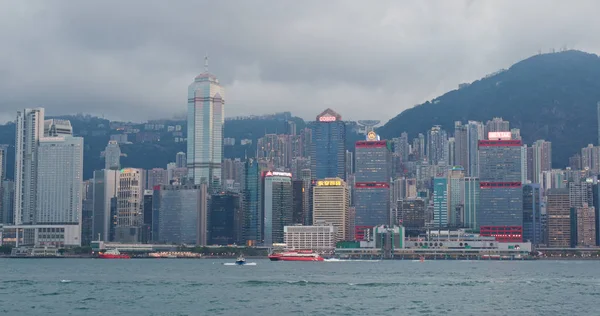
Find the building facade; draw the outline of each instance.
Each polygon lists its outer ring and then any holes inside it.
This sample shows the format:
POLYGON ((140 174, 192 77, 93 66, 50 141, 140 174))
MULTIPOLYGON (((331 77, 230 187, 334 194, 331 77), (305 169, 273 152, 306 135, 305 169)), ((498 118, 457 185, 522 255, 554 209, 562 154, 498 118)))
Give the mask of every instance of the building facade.
POLYGON ((473 177, 466 177, 464 183, 464 218, 463 227, 470 229, 471 231, 478 232, 479 228, 477 217, 479 210, 480 203, 479 201, 480 187, 480 183, 479 178, 473 177))
POLYGON ((82 200, 83 202, 81 186, 83 182, 83 138, 68 135, 53 137, 44 137, 40 138, 38 147, 37 180, 36 224, 56 224, 81 225, 82 200))
POLYGON ((392 225, 399 225, 403 226, 408 234, 413 235, 417 235, 425 230, 425 215, 426 207, 425 200, 420 198, 410 198, 408 199, 402 199, 397 202, 398 205, 397 210, 396 220, 392 225))
POLYGON ((36 108, 34 109, 26 109, 17 112, 16 127, 15 154, 15 174, 14 178, 15 186, 14 211, 14 225, 29 224, 35 224, 35 211, 37 199, 36 195, 37 189, 37 167, 38 157, 37 148, 39 140, 43 135, 44 131, 44 108, 36 108))
POLYGON ((543 244, 544 242, 544 234, 542 224, 542 215, 541 211, 542 201, 542 195, 541 186, 538 184, 528 184, 523 186, 523 240, 530 242, 534 245, 543 244))
POLYGON ((577 207, 572 210, 576 216, 576 241, 577 241, 575 246, 580 247, 591 247, 596 246, 596 222, 594 206, 584 205, 577 207))
POLYGON ((328 178, 317 181, 313 191, 313 223, 324 223, 334 225, 336 233, 336 241, 349 240, 354 239, 353 232, 349 231, 348 227, 350 222, 348 211, 349 213, 350 202, 347 184, 340 178, 328 178))
POLYGON ((243 235, 243 214, 241 206, 240 195, 233 193, 219 193, 211 196, 208 216, 209 228, 209 237, 208 244, 213 245, 223 245, 244 244, 243 235))
POLYGON ((546 211, 547 213, 547 233, 548 235, 546 239, 549 247, 553 247, 566 248, 571 246, 571 210, 569 198, 569 193, 568 189, 561 188, 563 189, 552 189, 548 190, 547 195, 546 211))
POLYGON ((116 196, 117 207, 115 235, 115 241, 131 243, 135 243, 140 241, 140 231, 143 221, 143 215, 142 210, 143 202, 144 180, 144 169, 127 168, 119 171, 119 185, 117 189, 117 198, 116 196))
POLYGON ((332 253, 336 245, 336 228, 331 224, 327 225, 303 226, 284 226, 284 242, 289 249, 308 250, 312 250, 319 253, 332 253))
POLYGON ((522 241, 523 213, 523 198, 521 178, 521 141, 508 139, 479 140, 480 188, 480 211, 477 217, 480 225, 480 233, 485 236, 494 236, 500 241, 522 241))
POLYGON ((448 225, 448 182, 447 178, 436 177, 433 181, 433 201, 434 223, 433 227, 438 228, 446 228, 448 225))
POLYGON ((354 189, 352 195, 356 211, 355 222, 356 227, 362 230, 367 227, 373 227, 379 225, 389 225, 391 216, 390 198, 391 162, 391 144, 384 140, 378 140, 378 136, 373 132, 369 132, 366 141, 358 141, 355 145, 355 160, 354 189))
POLYGON ((263 201, 262 197, 263 185, 261 174, 261 168, 257 160, 253 159, 249 159, 245 161, 244 178, 243 202, 244 216, 244 227, 245 239, 248 245, 254 245, 261 244, 263 240, 263 201))
POLYGON ((104 152, 105 164, 105 169, 112 170, 120 170, 121 166, 120 161, 121 151, 118 142, 114 140, 110 140, 105 148, 104 152))
POLYGON ((105 170, 95 170, 92 184, 93 188, 92 205, 93 210, 92 225, 92 230, 93 240, 100 240, 106 242, 113 241, 110 234, 111 228, 116 225, 116 218, 111 217, 112 201, 116 199, 119 186, 119 176, 120 172, 116 170, 103 169, 105 170))
POLYGON ((264 173, 263 210, 264 208, 264 245, 268 247, 275 243, 283 243, 284 237, 283 228, 292 224, 293 220, 293 210, 292 181, 292 177, 291 173, 270 171, 264 173))
POLYGON ((208 215, 208 210, 207 203, 208 197, 206 184, 199 185, 164 185, 156 188, 155 195, 159 197, 153 201, 157 210, 153 217, 154 225, 158 225, 157 235, 155 238, 158 242, 165 243, 200 245, 207 245, 208 215))
POLYGON ((346 132, 346 126, 339 114, 330 109, 327 109, 316 117, 316 121, 311 124, 311 140, 310 147, 311 169, 311 175, 313 180, 317 179, 332 178, 337 177, 345 179, 346 161, 346 152, 345 148, 346 132))

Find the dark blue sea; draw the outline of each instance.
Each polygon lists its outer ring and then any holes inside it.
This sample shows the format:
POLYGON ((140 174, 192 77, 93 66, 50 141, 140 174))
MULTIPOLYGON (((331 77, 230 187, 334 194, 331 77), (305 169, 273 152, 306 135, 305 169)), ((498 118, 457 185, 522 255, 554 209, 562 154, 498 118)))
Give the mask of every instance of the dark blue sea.
POLYGON ((247 259, 256 262, 257 266, 236 266, 222 265, 229 260, 157 259, 108 260, 94 259, 0 259, 0 314, 5 315, 289 315, 537 315, 600 315, 600 261, 434 261, 308 262, 275 262, 247 259))

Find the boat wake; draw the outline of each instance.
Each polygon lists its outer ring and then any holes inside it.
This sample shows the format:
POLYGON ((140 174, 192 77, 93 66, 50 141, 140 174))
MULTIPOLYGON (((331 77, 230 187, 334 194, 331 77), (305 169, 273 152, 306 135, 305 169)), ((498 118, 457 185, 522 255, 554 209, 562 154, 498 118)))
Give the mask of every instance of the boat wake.
POLYGON ((62 280, 59 282, 64 283, 69 283, 72 281, 70 280, 62 280))
MULTIPOLYGON (((255 266, 258 264, 254 262, 249 262, 247 263, 246 263, 242 265, 239 266, 255 266)), ((230 266, 234 266, 239 265, 235 263, 231 263, 231 262, 229 263, 223 263, 223 265, 230 266)))
POLYGON ((382 260, 362 260, 344 259, 331 258, 329 259, 324 259, 325 262, 379 262, 382 260))

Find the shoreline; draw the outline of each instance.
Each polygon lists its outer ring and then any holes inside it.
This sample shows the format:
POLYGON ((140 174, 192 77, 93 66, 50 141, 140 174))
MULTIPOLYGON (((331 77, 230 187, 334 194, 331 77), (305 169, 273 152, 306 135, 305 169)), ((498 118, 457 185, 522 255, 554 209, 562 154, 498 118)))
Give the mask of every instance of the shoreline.
MULTIPOLYGON (((539 261, 600 261, 600 257, 530 257, 526 258, 521 258, 451 258, 427 258, 423 261, 539 261)), ((51 256, 7 256, 1 255, 0 259, 100 259, 94 256, 88 255, 51 256)), ((335 259, 333 260, 352 261, 419 261, 419 258, 355 258, 326 258, 326 260, 335 259)), ((223 259, 233 259, 238 258, 235 256, 205 256, 197 258, 166 258, 144 257, 132 257, 129 259, 153 259, 172 260, 176 259, 185 260, 202 260, 211 259, 216 260, 223 259)), ((249 259, 268 259, 268 256, 252 256, 245 258, 249 259)), ((101 259, 104 260, 112 260, 110 259, 101 259)))

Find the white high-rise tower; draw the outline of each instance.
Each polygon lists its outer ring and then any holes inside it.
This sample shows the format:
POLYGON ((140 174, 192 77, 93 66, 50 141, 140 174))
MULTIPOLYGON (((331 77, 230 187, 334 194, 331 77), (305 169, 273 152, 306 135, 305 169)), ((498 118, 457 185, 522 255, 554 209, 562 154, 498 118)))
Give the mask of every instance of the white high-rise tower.
POLYGON ((208 72, 208 58, 205 57, 205 72, 195 77, 194 82, 188 87, 188 108, 187 117, 188 121, 187 152, 187 164, 189 177, 197 184, 205 183, 214 189, 220 187, 221 181, 221 165, 223 158, 223 144, 224 108, 224 89, 219 83, 217 77, 208 72))
POLYGON ((35 216, 37 184, 37 148, 39 140, 44 134, 44 108, 36 108, 34 109, 26 109, 17 112, 16 127, 15 154, 15 178, 14 223, 17 225, 35 223, 35 216))

